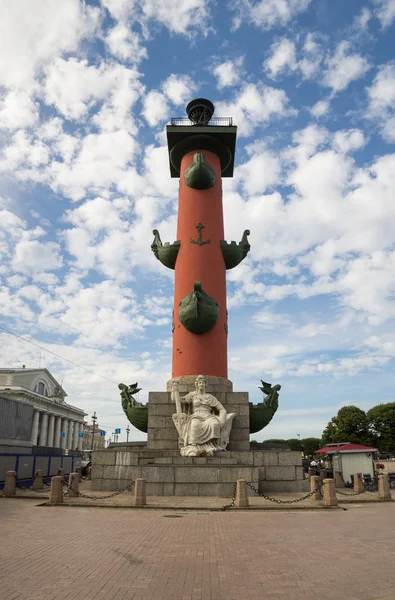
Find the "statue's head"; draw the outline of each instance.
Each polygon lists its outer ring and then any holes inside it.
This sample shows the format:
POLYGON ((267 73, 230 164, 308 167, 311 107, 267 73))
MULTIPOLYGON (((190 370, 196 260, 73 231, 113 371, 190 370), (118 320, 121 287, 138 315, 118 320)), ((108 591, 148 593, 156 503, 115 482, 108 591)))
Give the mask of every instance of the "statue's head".
POLYGON ((206 379, 204 375, 198 375, 195 381, 195 386, 196 390, 200 390, 205 391, 207 383, 206 379))

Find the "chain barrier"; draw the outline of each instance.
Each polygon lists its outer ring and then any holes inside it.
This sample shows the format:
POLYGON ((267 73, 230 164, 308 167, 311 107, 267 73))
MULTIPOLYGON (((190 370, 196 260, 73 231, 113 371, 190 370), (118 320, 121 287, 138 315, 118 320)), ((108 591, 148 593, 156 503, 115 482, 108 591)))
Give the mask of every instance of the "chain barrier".
POLYGON ((234 485, 232 499, 230 504, 225 505, 220 508, 221 511, 225 511, 229 509, 234 507, 236 498, 237 483, 235 481, 234 485))
MULTIPOLYGON (((296 499, 287 500, 283 500, 278 498, 271 497, 258 490, 254 485, 249 482, 246 482, 246 485, 259 496, 273 503, 280 504, 291 504, 303 501, 307 499, 312 497, 317 491, 323 497, 322 489, 322 485, 320 485, 313 490, 301 497, 296 499)), ((229 509, 234 507, 235 503, 236 495, 237 483, 235 483, 233 492, 232 501, 231 503, 223 506, 220 510, 225 511, 229 509)))
POLYGON ((80 497, 92 500, 103 500, 107 499, 112 498, 123 493, 127 491, 130 491, 130 488, 136 483, 133 479, 130 484, 123 489, 119 491, 114 492, 106 496, 100 496, 102 497, 88 495, 81 492, 78 493, 80 497))
POLYGON ((24 493, 30 491, 37 493, 45 493, 49 492, 50 488, 50 485, 44 484, 42 489, 34 489, 33 484, 29 485, 16 486, 16 492, 20 491, 18 492, 24 493))
POLYGON ((356 492, 348 493, 339 491, 341 490, 336 489, 335 491, 337 495, 338 494, 344 496, 356 496, 360 495, 364 493, 369 490, 364 489, 364 490, 360 492, 356 492))

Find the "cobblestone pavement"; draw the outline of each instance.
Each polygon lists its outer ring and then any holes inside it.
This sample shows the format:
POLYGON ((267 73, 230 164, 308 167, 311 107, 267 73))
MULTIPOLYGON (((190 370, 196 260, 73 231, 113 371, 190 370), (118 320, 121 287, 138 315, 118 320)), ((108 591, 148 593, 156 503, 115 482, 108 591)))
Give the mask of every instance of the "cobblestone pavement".
POLYGON ((40 500, 1 498, 0 503, 0 600, 240 600, 395 600, 395 565, 394 503, 350 505, 348 510, 283 512, 240 511, 234 512, 184 511, 109 509, 85 507, 45 507, 37 505, 40 500))

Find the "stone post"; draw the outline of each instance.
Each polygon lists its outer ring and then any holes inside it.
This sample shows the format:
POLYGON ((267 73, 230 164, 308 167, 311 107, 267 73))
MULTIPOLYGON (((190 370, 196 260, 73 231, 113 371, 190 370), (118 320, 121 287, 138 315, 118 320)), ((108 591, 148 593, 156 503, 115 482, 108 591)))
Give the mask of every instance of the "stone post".
POLYGON ((391 499, 391 492, 390 488, 388 475, 384 474, 382 474, 378 476, 378 497, 380 500, 384 500, 391 499))
POLYGON ((238 479, 237 482, 236 493, 235 506, 241 508, 248 507, 249 505, 246 480, 242 479, 238 479))
POLYGON ((54 441, 54 429, 55 417, 54 413, 49 415, 48 434, 47 441, 46 445, 49 447, 53 447, 54 441))
POLYGON ((3 491, 3 496, 6 497, 10 497, 15 496, 16 486, 16 478, 17 474, 16 471, 7 471, 6 473, 5 484, 3 491))
POLYGON ((34 489, 32 490, 43 490, 44 488, 44 471, 42 470, 37 470, 34 479, 32 488, 34 489))
POLYGON ((33 414, 32 427, 31 437, 31 441, 33 445, 37 445, 38 432, 39 420, 39 411, 35 409, 33 414))
POLYGON ((315 469, 309 467, 308 472, 309 479, 314 476, 315 476, 315 469))
POLYGON ((134 506, 145 506, 146 504, 146 480, 142 478, 136 478, 134 488, 134 506))
POLYGON ((311 499, 314 500, 322 500, 322 497, 319 490, 320 489, 322 480, 321 477, 316 476, 312 476, 310 479, 310 491, 313 492, 313 490, 317 489, 317 491, 312 495, 311 499))
POLYGON ((337 506, 338 502, 336 495, 335 484, 334 479, 324 479, 323 484, 323 502, 325 506, 337 506))
POLYGON ((344 485, 344 481, 343 474, 341 470, 337 470, 336 472, 335 470, 335 487, 337 488, 341 488, 345 487, 344 485))
POLYGON ((59 504, 63 503, 63 477, 59 476, 54 476, 51 480, 51 485, 49 499, 49 503, 54 504, 59 504))
POLYGON ((359 493, 361 493, 365 491, 364 484, 362 478, 362 473, 354 473, 354 492, 359 493))
POLYGON ((320 469, 320 473, 319 475, 322 480, 326 478, 326 469, 322 468, 320 469))
POLYGON ((76 467, 75 469, 75 473, 78 474, 79 478, 79 482, 81 482, 82 479, 81 474, 81 467, 76 467))
POLYGON ((68 496, 71 497, 78 497, 79 495, 79 487, 80 477, 79 473, 75 472, 70 474, 69 483, 69 487, 68 496))

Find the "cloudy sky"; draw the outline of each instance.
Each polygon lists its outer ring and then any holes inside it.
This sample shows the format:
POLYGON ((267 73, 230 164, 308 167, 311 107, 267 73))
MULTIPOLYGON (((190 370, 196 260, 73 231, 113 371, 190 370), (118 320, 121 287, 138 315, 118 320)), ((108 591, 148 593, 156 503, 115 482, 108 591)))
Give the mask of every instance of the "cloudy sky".
MULTIPOLYGON (((260 401, 259 379, 282 384, 279 410, 272 424, 254 439, 317 435, 342 405, 353 403, 365 409, 394 399, 395 313, 395 0, 107 0, 82 2, 78 0, 0 0, 0 326, 102 375, 101 379, 1 330, 0 367, 47 367, 64 386, 69 402, 99 416, 99 425, 108 431, 128 425, 120 407, 117 382, 141 384, 140 400, 146 402, 149 390, 163 390, 171 374, 171 323, 173 272, 163 268, 150 251, 153 227, 158 227, 163 240, 175 240, 178 180, 170 178, 164 128, 171 116, 183 116, 188 100, 202 95, 215 102, 217 116, 232 116, 238 128, 235 177, 224 181, 225 239, 240 240, 243 229, 250 228, 251 253, 241 266, 228 272, 230 378, 238 391, 249 391, 252 402, 260 401)), ((133 430, 133 439, 145 438, 133 430)))

